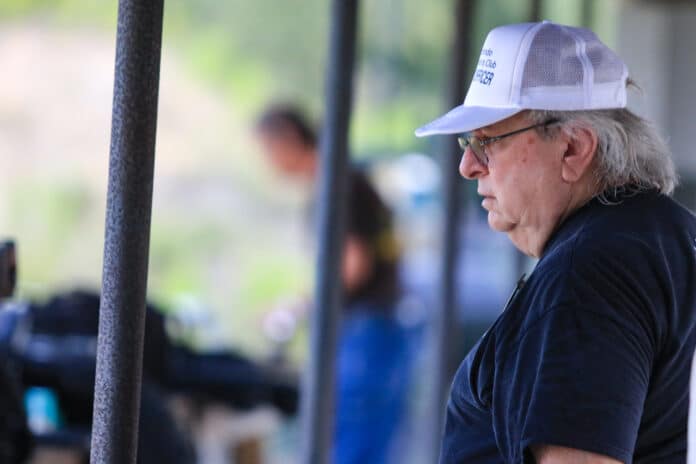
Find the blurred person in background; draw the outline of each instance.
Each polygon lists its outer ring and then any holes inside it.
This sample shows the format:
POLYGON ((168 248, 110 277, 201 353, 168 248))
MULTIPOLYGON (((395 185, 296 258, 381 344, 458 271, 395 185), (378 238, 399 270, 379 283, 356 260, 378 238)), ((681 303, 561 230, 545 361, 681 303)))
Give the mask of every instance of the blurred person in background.
POLYGON ((22 398, 22 389, 14 366, 12 366, 9 359, 3 354, 0 360, 0 463, 24 463, 29 456, 33 446, 33 442, 28 426, 22 398))
POLYGON ((452 384, 441 454, 442 463, 535 463, 544 464, 683 463, 686 458, 687 419, 690 363, 696 344, 696 217, 669 197, 678 181, 668 147, 651 123, 626 109, 628 70, 622 60, 589 30, 546 22, 500 26, 488 34, 464 104, 416 131, 416 135, 457 134, 464 151, 460 166, 461 176, 476 181, 491 229, 505 233, 519 250, 540 260, 526 283, 522 279, 502 314, 462 362, 452 384))
MULTIPOLYGON (((56 294, 43 303, 11 299, 16 274, 14 264, 7 265, 7 244, 0 242, 0 463, 21 463, 33 452, 30 462, 53 462, 59 460, 61 451, 81 462, 88 459, 93 403, 100 296, 97 291, 77 290, 56 294)), ((166 311, 148 302, 145 313, 146 320, 143 352, 142 397, 139 413, 139 432, 137 463, 144 464, 165 462, 175 464, 192 464, 200 457, 208 457, 211 443, 202 441, 200 431, 217 411, 249 411, 257 406, 270 405, 287 414, 295 414, 298 394, 295 380, 255 362, 232 350, 198 352, 170 336, 167 329, 166 311), (170 401, 175 398, 180 406, 188 403, 191 414, 176 414, 170 401)), ((224 463, 231 447, 237 453, 244 442, 225 432, 231 428, 232 424, 213 437, 218 441, 224 463)))
MULTIPOLYGON (((161 307, 148 303, 145 314, 146 318, 143 355, 142 390, 137 463, 144 464, 163 462, 181 464, 196 462, 196 454, 205 455, 204 443, 195 441, 200 437, 193 429, 203 427, 208 411, 223 408, 241 413, 263 405, 272 405, 285 414, 295 414, 298 393, 295 381, 262 366, 232 350, 198 352, 169 336, 166 313, 161 307), (195 412, 188 422, 176 414, 169 403, 174 397, 187 402, 195 412)), ((21 370, 21 380, 25 385, 49 388, 55 395, 60 418, 53 423, 50 431, 59 433, 89 431, 92 419, 94 382, 96 368, 95 357, 100 299, 99 292, 74 290, 55 295, 44 303, 26 303, 25 323, 11 334, 0 333, 0 349, 20 337, 24 340, 23 347, 12 349, 12 358, 21 370)), ((224 448, 235 442, 221 431, 220 441, 224 448)), ((0 330, 4 320, 0 316, 0 330)))
MULTIPOLYGON (((400 295, 398 272, 400 254, 393 225, 392 213, 363 173, 353 169, 350 173, 347 216, 342 268, 343 306, 336 362, 337 382, 334 447, 334 463, 341 464, 388 462, 395 436, 404 417, 409 380, 409 352, 406 331, 396 319, 395 312, 400 295)), ((318 163, 316 133, 301 112, 292 106, 271 106, 257 120, 257 135, 269 161, 280 173, 314 185, 318 163)))

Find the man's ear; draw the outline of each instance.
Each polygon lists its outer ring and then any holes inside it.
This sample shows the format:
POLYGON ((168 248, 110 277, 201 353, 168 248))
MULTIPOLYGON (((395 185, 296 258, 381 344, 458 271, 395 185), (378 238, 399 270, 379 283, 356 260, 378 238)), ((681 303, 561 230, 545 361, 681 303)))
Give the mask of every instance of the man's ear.
POLYGON ((577 127, 573 129, 573 134, 568 137, 568 143, 562 161, 562 167, 561 174, 564 181, 570 183, 574 183, 580 180, 588 172, 595 157, 598 141, 596 133, 589 128, 577 127))

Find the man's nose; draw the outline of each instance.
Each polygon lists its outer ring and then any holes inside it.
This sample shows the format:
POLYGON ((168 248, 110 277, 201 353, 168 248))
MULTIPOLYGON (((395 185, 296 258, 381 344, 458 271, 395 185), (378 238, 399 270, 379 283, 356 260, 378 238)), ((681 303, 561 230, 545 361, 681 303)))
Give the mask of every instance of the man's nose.
POLYGON ((488 173, 487 167, 481 163, 473 153, 470 147, 467 147, 463 154, 459 167, 460 174, 467 179, 476 179, 488 173))

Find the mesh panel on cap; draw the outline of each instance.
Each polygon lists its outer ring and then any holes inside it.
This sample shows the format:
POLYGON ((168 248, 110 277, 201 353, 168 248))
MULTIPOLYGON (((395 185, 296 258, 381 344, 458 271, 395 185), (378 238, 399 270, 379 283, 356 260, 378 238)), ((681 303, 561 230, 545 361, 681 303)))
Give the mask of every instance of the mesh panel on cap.
POLYGON ((582 86, 583 80, 583 66, 576 53, 576 44, 574 38, 556 25, 550 24, 541 27, 532 41, 523 74, 521 85, 522 93, 526 88, 546 86, 582 86))
POLYGON ((602 44, 594 33, 585 29, 577 29, 576 31, 586 43, 586 53, 591 63, 594 70, 594 83, 600 83, 615 82, 621 80, 623 75, 624 67, 623 63, 616 54, 602 44))

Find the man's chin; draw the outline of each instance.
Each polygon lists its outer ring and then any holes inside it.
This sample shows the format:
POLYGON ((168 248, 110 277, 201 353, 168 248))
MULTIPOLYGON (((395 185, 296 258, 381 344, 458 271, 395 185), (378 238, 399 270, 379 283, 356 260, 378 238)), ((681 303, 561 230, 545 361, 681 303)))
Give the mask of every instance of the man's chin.
POLYGON ((488 223, 490 228, 496 231, 501 232, 510 232, 515 226, 515 224, 501 217, 498 213, 489 210, 488 215, 488 223))

